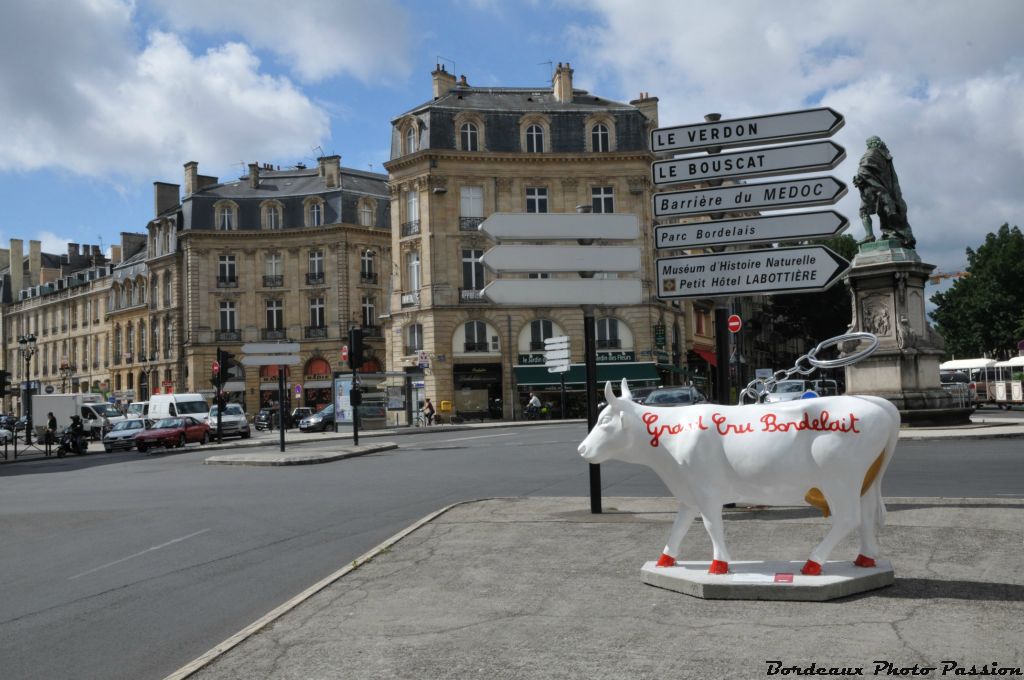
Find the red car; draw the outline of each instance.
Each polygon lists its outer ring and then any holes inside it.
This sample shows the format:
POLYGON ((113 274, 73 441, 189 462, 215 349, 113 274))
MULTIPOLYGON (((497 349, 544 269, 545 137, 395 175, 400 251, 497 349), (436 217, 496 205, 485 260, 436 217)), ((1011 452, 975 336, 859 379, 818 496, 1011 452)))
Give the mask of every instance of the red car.
POLYGON ((169 447, 175 446, 184 447, 187 442, 200 442, 204 444, 208 443, 210 439, 210 429, 207 424, 189 416, 165 418, 155 421, 151 427, 144 430, 135 436, 137 450, 144 453, 148 448, 160 446, 169 447))

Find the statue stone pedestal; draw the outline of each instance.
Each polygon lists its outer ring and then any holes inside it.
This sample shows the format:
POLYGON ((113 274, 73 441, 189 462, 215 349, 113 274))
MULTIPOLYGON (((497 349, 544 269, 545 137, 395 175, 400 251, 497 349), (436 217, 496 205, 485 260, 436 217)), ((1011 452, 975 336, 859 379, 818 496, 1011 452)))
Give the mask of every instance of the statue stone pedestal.
POLYGON ((972 408, 957 407, 953 397, 939 385, 939 367, 944 351, 942 337, 926 322, 924 285, 935 266, 922 262, 915 250, 903 248, 896 240, 883 240, 862 245, 845 279, 852 292, 853 306, 853 324, 850 330, 874 333, 879 339, 879 347, 874 353, 857 363, 846 367, 846 390, 848 394, 864 394, 884 397, 898 407, 905 427, 968 424, 972 408))

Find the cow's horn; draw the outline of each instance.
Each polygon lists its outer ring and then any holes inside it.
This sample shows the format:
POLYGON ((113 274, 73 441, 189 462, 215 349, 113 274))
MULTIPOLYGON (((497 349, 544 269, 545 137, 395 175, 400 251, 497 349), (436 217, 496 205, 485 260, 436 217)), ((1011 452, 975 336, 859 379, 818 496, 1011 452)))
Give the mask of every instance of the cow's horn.
POLYGON ((626 378, 622 378, 621 387, 620 397, 624 400, 631 400, 631 393, 628 386, 628 382, 626 378))
POLYGON ((616 399, 612 386, 610 381, 606 381, 604 392, 605 396, 605 400, 608 404, 612 404, 616 399))

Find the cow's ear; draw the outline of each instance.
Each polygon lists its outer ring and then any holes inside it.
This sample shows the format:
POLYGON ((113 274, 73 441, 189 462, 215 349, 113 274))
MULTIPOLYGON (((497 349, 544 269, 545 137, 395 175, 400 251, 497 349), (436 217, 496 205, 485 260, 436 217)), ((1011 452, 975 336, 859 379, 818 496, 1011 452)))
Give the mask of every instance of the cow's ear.
POLYGON ((621 393, 620 395, 622 399, 627 400, 631 400, 631 393, 628 387, 628 382, 626 378, 623 378, 621 384, 621 393))
POLYGON ((614 403, 615 397, 610 381, 606 381, 605 389, 604 390, 605 400, 608 405, 614 403))

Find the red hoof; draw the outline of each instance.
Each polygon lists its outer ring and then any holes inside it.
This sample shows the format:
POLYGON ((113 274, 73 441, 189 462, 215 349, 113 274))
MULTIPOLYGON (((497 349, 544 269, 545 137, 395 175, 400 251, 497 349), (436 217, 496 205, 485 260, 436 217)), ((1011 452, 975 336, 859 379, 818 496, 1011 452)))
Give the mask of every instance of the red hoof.
POLYGON ((802 574, 810 576, 820 575, 822 571, 822 566, 818 563, 812 560, 808 560, 805 564, 801 570, 802 574))
POLYGON ((717 574, 719 575, 728 573, 728 563, 723 561, 713 560, 709 568, 708 573, 711 574, 717 574))
POLYGON ((876 566, 876 562, 873 558, 867 557, 860 553, 853 563, 858 567, 871 568, 876 566))
POLYGON ((672 567, 676 566, 676 562, 675 558, 663 553, 660 557, 656 564, 656 567, 672 567))

